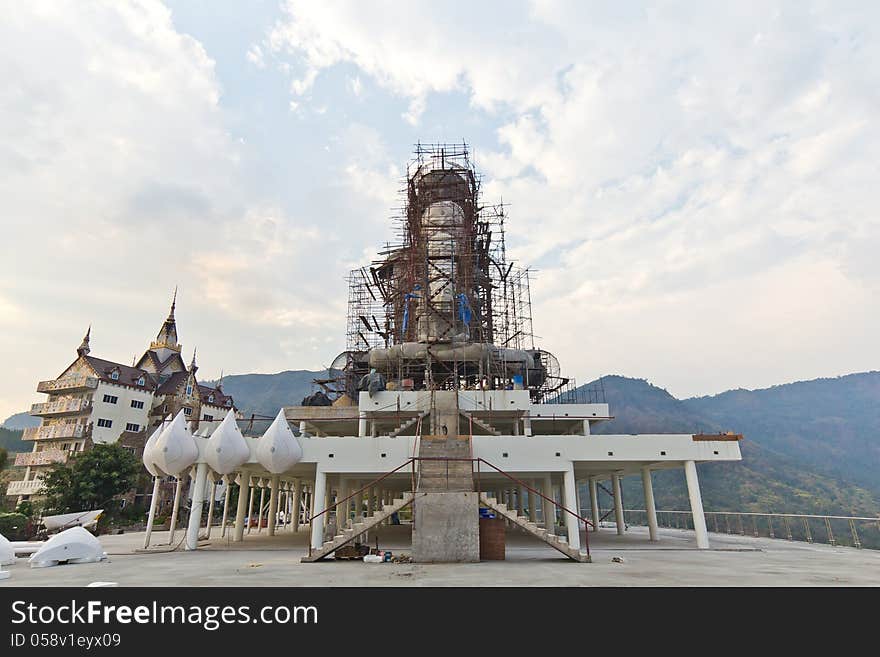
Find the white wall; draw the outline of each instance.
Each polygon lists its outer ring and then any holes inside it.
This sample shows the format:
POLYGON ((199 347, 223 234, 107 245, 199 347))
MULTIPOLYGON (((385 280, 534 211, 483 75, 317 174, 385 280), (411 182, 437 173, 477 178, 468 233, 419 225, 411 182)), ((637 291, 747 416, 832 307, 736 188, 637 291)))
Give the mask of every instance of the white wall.
POLYGON ((101 381, 93 394, 93 408, 90 420, 92 424, 92 440, 96 443, 106 443, 115 442, 126 429, 126 423, 136 423, 142 431, 147 424, 149 411, 152 403, 152 393, 148 391, 109 383, 101 381), (98 427, 98 419, 110 419, 113 425, 109 428, 98 427), (112 395, 118 398, 115 404, 108 403, 103 401, 104 395, 112 395), (131 400, 143 401, 143 409, 131 408, 131 400))

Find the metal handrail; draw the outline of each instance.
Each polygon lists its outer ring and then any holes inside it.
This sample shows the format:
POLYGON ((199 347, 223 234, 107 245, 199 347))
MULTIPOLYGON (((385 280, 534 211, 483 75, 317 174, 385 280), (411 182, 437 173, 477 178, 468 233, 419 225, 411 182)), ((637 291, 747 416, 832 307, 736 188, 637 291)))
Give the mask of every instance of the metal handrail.
MULTIPOLYGON (((834 535, 831 525, 832 520, 847 521, 853 541, 853 545, 858 548, 862 548, 862 543, 856 527, 856 522, 876 523, 880 530, 880 515, 873 517, 765 512, 711 511, 704 511, 705 516, 713 518, 715 533, 724 533, 718 529, 718 517, 724 517, 728 534, 738 533, 746 536, 746 529, 742 521, 743 516, 752 518, 752 524, 751 533, 756 537, 760 536, 757 520, 762 517, 767 519, 767 530, 770 538, 777 538, 772 521, 775 517, 783 520, 784 535, 787 540, 795 540, 789 520, 802 520, 804 537, 807 542, 813 543, 813 534, 809 524, 809 520, 820 520, 824 522, 827 541, 831 546, 836 546, 838 542, 834 535), (739 518, 739 532, 731 531, 730 520, 731 516, 739 518)), ((688 517, 692 515, 692 511, 674 510, 656 510, 657 515, 665 514, 688 517)), ((643 509, 628 509, 623 513, 648 513, 643 509)))

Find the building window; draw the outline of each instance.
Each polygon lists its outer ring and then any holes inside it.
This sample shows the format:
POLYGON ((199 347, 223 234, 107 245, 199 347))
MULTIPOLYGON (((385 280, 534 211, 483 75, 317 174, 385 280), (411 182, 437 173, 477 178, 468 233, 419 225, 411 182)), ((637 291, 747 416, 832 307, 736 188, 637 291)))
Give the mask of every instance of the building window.
POLYGON ((208 421, 213 421, 214 419, 213 415, 205 414, 203 418, 203 420, 208 421))
POLYGON ((139 400, 132 400, 131 403, 131 407, 137 409, 143 409, 144 407, 144 402, 139 400))
POLYGON ((126 431, 133 432, 138 432, 140 429, 139 425, 134 423, 127 423, 126 426, 126 431))
POLYGON ((185 407, 183 410, 184 410, 184 414, 189 417, 192 413, 192 408, 185 407))
POLYGON ((112 420, 107 419, 99 418, 97 422, 97 426, 100 427, 108 428, 112 427, 112 420))
POLYGON ((138 386, 144 386, 145 384, 145 378, 142 376, 138 378, 137 383, 138 386))
POLYGON ((211 394, 210 396, 209 394, 208 401, 210 403, 214 403, 215 398, 213 394, 211 394))
POLYGON ((229 398, 226 402, 226 406, 228 407, 232 405, 232 402, 229 398))
POLYGON ((115 381, 115 380, 119 380, 119 372, 118 370, 114 370, 111 374, 111 379, 115 381))
POLYGON ((68 443, 63 443, 62 446, 62 451, 68 451, 70 448, 70 444, 68 443))
POLYGON ((186 394, 187 396, 191 396, 193 391, 193 386, 190 384, 189 383, 186 387, 186 394))
POLYGON ((103 397, 103 402, 107 403, 116 404, 118 400, 118 397, 113 395, 105 394, 103 397))

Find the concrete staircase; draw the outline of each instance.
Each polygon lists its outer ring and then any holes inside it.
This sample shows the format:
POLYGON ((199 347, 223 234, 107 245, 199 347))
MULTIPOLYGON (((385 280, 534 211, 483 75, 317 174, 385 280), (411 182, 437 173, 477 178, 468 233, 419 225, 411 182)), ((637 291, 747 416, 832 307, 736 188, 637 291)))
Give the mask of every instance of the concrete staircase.
MULTIPOLYGON (((471 461, 445 461, 419 460, 418 492, 446 492, 473 491, 473 465, 471 461)), ((471 449, 469 437, 441 436, 422 436, 419 446, 419 456, 424 459, 436 458, 445 459, 471 459, 471 449)))
POLYGON ((498 514, 509 520, 529 534, 533 535, 573 560, 579 562, 591 562, 590 558, 587 554, 569 546, 565 537, 552 534, 530 521, 528 517, 519 515, 515 509, 508 509, 506 504, 499 502, 495 498, 480 494, 480 502, 485 506, 492 509, 498 514))
POLYGON ((422 419, 428 415, 428 411, 426 411, 412 418, 411 418, 403 423, 403 424, 387 435, 391 437, 395 437, 402 434, 405 431, 414 425, 415 425, 422 419))
POLYGON ((491 435, 500 436, 502 433, 493 426, 484 420, 473 416, 470 416, 468 419, 475 425, 481 427, 491 435))
POLYGON ((367 517, 362 518, 356 521, 351 528, 345 528, 331 540, 324 542, 321 548, 312 550, 311 554, 302 557, 301 562, 314 562, 322 559, 381 523, 394 513, 399 511, 412 503, 414 498, 412 492, 404 492, 401 498, 394 499, 392 504, 384 505, 382 509, 367 517))

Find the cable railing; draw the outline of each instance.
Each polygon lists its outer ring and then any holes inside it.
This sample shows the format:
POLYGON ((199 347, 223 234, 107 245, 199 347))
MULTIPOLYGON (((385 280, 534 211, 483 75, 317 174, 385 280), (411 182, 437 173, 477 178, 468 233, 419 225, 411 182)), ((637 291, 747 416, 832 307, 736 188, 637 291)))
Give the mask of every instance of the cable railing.
MULTIPOLYGON (((761 512, 704 511, 708 531, 722 534, 774 538, 811 543, 823 543, 833 546, 849 546, 860 548, 880 549, 880 515, 875 517, 761 512)), ((692 512, 677 510, 656 510, 658 525, 668 528, 693 529, 692 512)), ((643 509, 629 509, 624 511, 625 523, 636 525, 647 525, 647 512, 643 509)))

